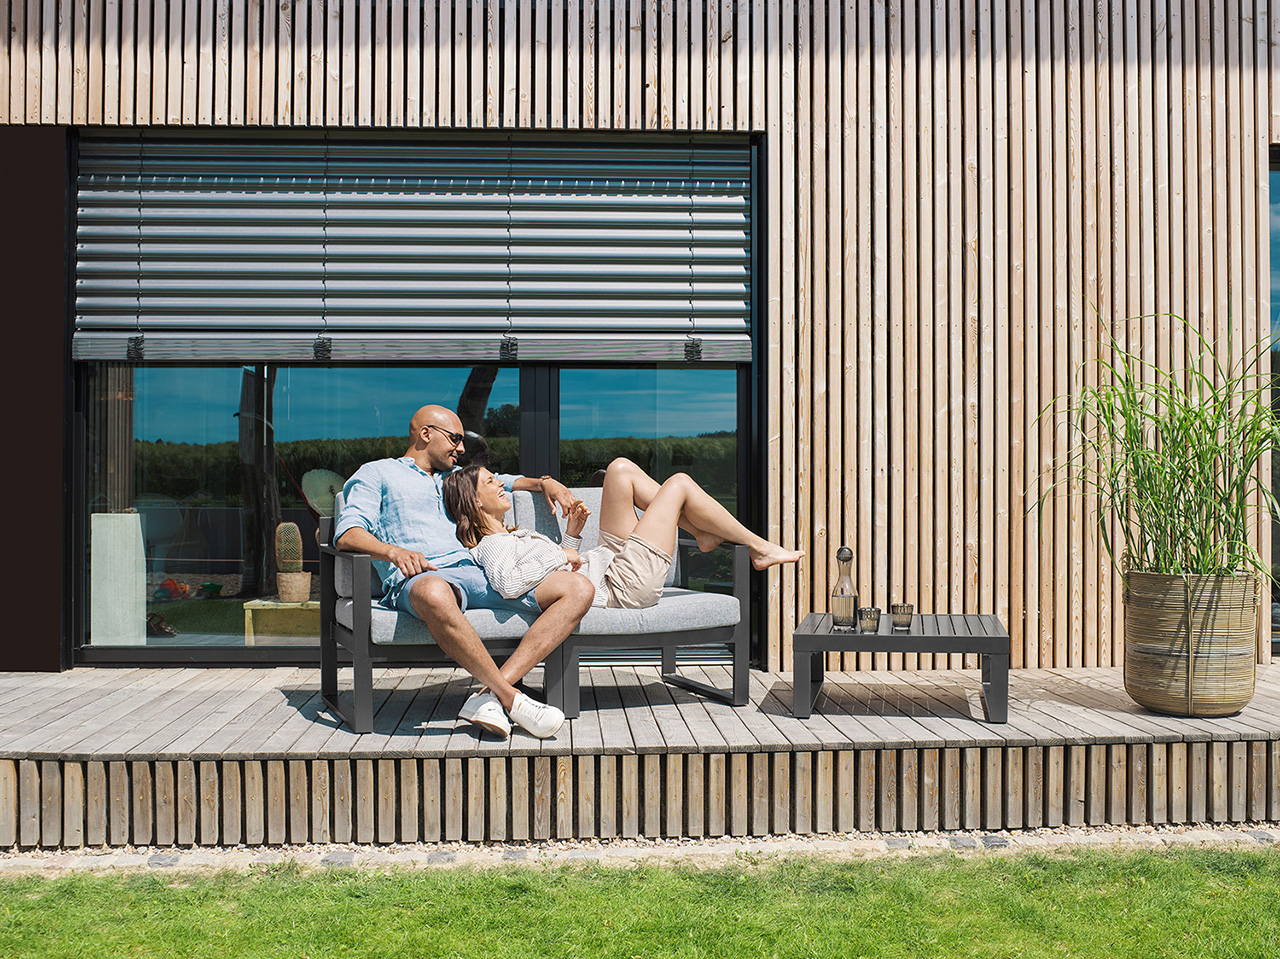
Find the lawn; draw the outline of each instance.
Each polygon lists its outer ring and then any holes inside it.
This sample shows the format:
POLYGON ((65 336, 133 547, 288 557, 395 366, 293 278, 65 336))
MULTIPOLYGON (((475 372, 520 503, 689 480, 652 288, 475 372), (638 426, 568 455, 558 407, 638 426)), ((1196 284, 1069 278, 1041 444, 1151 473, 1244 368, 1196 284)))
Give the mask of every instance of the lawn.
POLYGON ((739 863, 726 868, 513 868, 502 870, 435 869, 381 873, 346 870, 312 872, 285 865, 250 874, 29 877, 0 880, 0 956, 37 956, 451 956, 528 957, 602 956, 989 957, 1271 957, 1280 954, 1280 851, 1187 850, 1170 853, 1084 852, 965 858, 944 856, 830 862, 802 859, 739 863))

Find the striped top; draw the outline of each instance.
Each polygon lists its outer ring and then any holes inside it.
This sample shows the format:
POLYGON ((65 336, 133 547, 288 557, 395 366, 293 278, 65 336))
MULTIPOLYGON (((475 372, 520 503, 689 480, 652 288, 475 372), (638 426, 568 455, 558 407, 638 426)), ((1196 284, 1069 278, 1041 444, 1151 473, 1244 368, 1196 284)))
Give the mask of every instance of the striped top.
MULTIPOLYGON (((512 599, 534 590, 550 573, 560 570, 573 571, 566 559, 564 547, 578 549, 582 539, 565 534, 562 544, 557 544, 548 537, 532 530, 518 528, 508 532, 488 534, 470 551, 477 564, 481 566, 492 588, 505 598, 512 599)), ((582 565, 577 571, 587 577, 596 589, 592 607, 607 607, 610 593, 605 582, 606 571, 615 554, 608 546, 600 546, 581 554, 582 565)))

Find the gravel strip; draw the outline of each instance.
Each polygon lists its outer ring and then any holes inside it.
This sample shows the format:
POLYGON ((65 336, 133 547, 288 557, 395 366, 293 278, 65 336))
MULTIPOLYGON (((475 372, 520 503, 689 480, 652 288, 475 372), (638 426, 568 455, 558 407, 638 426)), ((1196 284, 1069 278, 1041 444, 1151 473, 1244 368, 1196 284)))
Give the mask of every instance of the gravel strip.
POLYGON ((313 844, 271 847, 122 847, 67 850, 0 850, 0 877, 39 874, 52 877, 73 872, 204 871, 253 871, 286 865, 303 869, 490 868, 507 866, 536 867, 595 864, 621 868, 650 864, 691 864, 710 868, 735 863, 765 863, 790 856, 813 856, 831 860, 905 856, 951 852, 964 855, 1007 855, 1025 852, 1067 851, 1078 848, 1163 849, 1193 846, 1280 850, 1280 823, 1272 822, 1217 828, 1202 826, 1062 827, 1015 831, 973 831, 938 833, 860 833, 752 838, 571 840, 474 844, 462 842, 374 845, 348 844, 313 844))

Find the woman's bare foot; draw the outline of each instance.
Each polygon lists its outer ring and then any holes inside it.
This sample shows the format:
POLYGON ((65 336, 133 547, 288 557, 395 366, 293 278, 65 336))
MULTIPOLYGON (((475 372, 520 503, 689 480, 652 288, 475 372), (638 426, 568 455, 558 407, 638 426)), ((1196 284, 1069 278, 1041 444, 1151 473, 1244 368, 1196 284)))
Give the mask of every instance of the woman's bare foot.
POLYGON ((804 551, 787 550, 775 544, 767 543, 764 547, 757 549, 753 547, 750 551, 752 566, 758 571, 763 570, 775 565, 798 562, 805 555, 804 551))

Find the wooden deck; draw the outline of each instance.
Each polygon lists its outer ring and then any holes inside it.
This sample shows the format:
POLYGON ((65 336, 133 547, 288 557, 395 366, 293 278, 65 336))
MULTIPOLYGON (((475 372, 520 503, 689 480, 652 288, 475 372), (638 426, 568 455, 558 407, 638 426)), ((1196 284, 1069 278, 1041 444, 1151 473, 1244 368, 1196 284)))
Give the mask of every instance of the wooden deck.
MULTIPOLYGON (((359 737, 336 725, 319 702, 317 669, 78 669, 62 674, 0 673, 0 848, 94 845, 528 840, 577 837, 751 835, 867 830, 1014 829, 1063 824, 1280 820, 1280 665, 1259 668, 1257 696, 1238 716, 1216 720, 1182 720, 1148 714, 1126 698, 1119 669, 1012 671, 1008 724, 982 722, 979 670, 830 674, 811 719, 792 718, 790 674, 752 673, 751 704, 737 710, 664 685, 655 669, 595 669, 583 674, 583 714, 550 741, 518 733, 501 742, 455 719, 471 684, 458 670, 389 668, 378 673, 375 732, 359 737)), ((702 679, 724 685, 724 670, 707 668, 702 679)))

